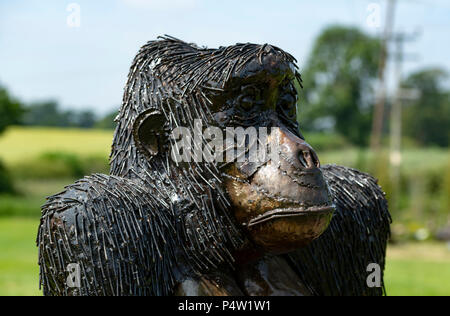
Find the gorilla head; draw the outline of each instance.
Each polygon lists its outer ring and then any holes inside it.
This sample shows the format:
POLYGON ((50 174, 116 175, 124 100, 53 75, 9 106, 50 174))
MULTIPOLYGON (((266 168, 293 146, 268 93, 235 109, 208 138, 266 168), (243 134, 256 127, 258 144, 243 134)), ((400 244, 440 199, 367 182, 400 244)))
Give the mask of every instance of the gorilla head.
MULTIPOLYGON (((294 83, 302 84, 294 63, 295 59, 280 49, 269 45, 242 44, 216 49, 204 49, 167 36, 161 40, 150 42, 140 50, 131 68, 113 144, 111 174, 127 178, 140 179, 145 183, 159 183, 160 197, 168 196, 174 206, 174 212, 182 223, 181 231, 187 243, 187 251, 196 252, 200 262, 220 262, 223 257, 234 257, 229 251, 255 250, 261 253, 285 253, 307 244, 322 234, 330 222, 333 209, 328 189, 321 172, 317 155, 300 134, 296 121, 297 92, 294 83), (216 126, 225 133, 226 128, 251 127, 269 129, 265 145, 277 144, 278 161, 268 158, 252 162, 244 152, 245 159, 223 162, 174 162, 169 153, 175 144, 169 134, 176 128, 182 126, 195 130, 195 120, 201 120, 204 126, 216 126)), ((205 147, 209 140, 202 135, 193 146, 205 147)))

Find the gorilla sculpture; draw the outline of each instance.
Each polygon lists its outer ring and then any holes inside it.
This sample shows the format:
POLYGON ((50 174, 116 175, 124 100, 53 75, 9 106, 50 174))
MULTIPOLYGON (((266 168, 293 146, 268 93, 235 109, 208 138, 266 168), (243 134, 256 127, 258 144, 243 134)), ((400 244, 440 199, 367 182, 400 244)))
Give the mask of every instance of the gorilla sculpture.
POLYGON ((386 244, 390 233, 390 217, 384 195, 374 178, 357 170, 331 165, 321 167, 314 151, 305 141, 296 122, 297 93, 293 82, 302 83, 293 56, 272 45, 241 44, 215 49, 204 48, 167 36, 150 42, 140 49, 131 67, 117 124, 110 158, 111 176, 98 174, 86 177, 50 198, 43 207, 37 242, 39 249, 40 283, 45 295, 383 295, 383 287, 369 288, 366 282, 368 264, 375 263, 384 269, 386 244), (268 142, 279 140, 281 161, 245 162, 174 162, 170 154, 170 133, 176 126, 194 127, 195 118, 209 126, 278 127, 268 138, 268 142), (78 264, 81 279, 78 287, 68 287, 68 264, 78 264))

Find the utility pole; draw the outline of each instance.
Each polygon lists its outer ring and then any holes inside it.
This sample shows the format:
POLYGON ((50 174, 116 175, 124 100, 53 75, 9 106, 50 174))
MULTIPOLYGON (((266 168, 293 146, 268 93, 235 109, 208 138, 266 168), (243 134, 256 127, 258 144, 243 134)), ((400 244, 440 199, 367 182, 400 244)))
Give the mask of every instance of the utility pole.
POLYGON ((403 35, 399 35, 394 38, 396 51, 395 54, 395 64, 394 73, 396 86, 395 95, 393 99, 390 117, 390 152, 389 156, 390 166, 390 174, 392 186, 392 205, 395 210, 398 206, 398 199, 400 188, 400 170, 402 158, 401 152, 402 118, 402 101, 400 96, 402 76, 403 50, 403 35))
POLYGON ((392 34, 395 18, 396 0, 388 0, 384 32, 381 43, 381 51, 378 74, 379 87, 377 93, 372 125, 371 142, 371 147, 372 151, 377 152, 379 151, 381 143, 381 138, 383 127, 384 112, 386 97, 386 92, 387 90, 385 77, 387 60, 388 58, 388 47, 392 34))
POLYGON ((395 50, 394 61, 395 65, 394 70, 394 74, 396 85, 395 95, 392 104, 390 116, 390 153, 389 157, 391 170, 390 171, 393 192, 391 205, 396 209, 398 206, 398 199, 400 188, 400 171, 402 159, 401 149, 402 131, 402 108, 403 100, 407 98, 401 86, 402 78, 402 68, 404 60, 404 43, 408 41, 413 41, 417 39, 417 34, 409 35, 405 33, 397 33, 391 38, 394 42, 395 50))

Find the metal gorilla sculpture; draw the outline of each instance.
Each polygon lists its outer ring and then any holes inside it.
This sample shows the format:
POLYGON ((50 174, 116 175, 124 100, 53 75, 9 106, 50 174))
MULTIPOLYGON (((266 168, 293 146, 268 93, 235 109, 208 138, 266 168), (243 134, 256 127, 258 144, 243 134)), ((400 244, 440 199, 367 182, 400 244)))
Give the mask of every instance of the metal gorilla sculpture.
POLYGON ((384 268, 386 244, 389 236, 390 219, 385 198, 375 179, 356 170, 337 166, 320 166, 317 156, 301 135, 296 122, 296 107, 297 95, 293 82, 301 79, 294 65, 295 59, 280 49, 269 45, 242 44, 216 49, 204 49, 168 36, 144 45, 132 64, 114 137, 111 155, 111 175, 91 175, 67 187, 65 191, 49 198, 43 207, 37 242, 39 248, 40 282, 45 295, 383 295, 383 288, 369 288, 366 283, 368 265, 375 262, 384 268), (170 157, 168 134, 177 126, 192 126, 194 119, 200 119, 207 125, 224 126, 278 126, 281 145, 279 163, 268 160, 263 163, 174 163, 170 157), (81 280, 80 287, 67 287, 67 264, 79 264, 81 280))

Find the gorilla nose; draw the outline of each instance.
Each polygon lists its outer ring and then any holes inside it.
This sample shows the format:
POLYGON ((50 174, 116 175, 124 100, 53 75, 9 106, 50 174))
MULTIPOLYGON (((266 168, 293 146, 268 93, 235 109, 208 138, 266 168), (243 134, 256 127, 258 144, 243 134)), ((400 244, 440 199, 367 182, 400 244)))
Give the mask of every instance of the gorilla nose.
POLYGON ((306 148, 310 145, 306 146, 305 145, 306 149, 301 149, 298 154, 298 158, 300 162, 305 168, 310 169, 308 168, 320 167, 320 163, 317 157, 317 156, 312 148, 306 148))
POLYGON ((296 135, 289 131, 284 129, 280 129, 280 139, 281 151, 287 160, 296 167, 302 169, 311 169, 320 167, 320 162, 313 148, 305 141, 296 135))

